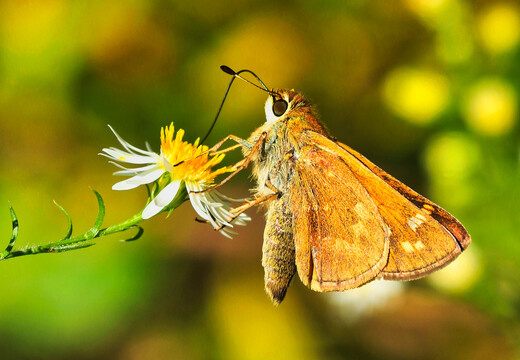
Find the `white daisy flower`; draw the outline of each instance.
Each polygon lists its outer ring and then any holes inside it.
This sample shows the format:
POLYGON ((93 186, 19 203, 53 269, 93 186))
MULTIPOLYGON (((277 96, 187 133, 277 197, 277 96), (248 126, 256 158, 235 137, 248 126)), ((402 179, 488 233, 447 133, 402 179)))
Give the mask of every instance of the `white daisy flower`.
POLYGON ((185 130, 179 129, 174 139, 175 133, 173 123, 169 126, 161 129, 161 150, 160 154, 153 152, 147 143, 147 150, 140 149, 130 144, 124 140, 110 127, 124 149, 104 148, 100 154, 114 160, 110 162, 122 169, 113 175, 132 176, 113 185, 112 190, 129 190, 142 185, 154 183, 158 185, 153 192, 151 202, 143 209, 142 218, 147 219, 163 211, 175 208, 188 198, 198 215, 205 221, 209 223, 223 235, 230 238, 230 234, 237 234, 230 230, 234 225, 245 225, 251 218, 244 213, 233 219, 230 201, 236 201, 215 190, 204 192, 199 192, 211 187, 216 176, 224 173, 233 171, 233 167, 223 167, 214 171, 210 170, 224 159, 224 154, 212 157, 207 154, 208 146, 199 145, 199 138, 192 144, 182 140, 185 130), (130 168, 124 167, 121 163, 141 166, 130 168))

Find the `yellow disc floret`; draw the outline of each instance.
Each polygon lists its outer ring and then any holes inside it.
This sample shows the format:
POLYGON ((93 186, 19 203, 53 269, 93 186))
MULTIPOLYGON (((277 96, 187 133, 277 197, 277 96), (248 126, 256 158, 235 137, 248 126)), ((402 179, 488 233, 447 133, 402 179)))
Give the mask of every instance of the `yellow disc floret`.
POLYGON ((233 171, 233 167, 224 167, 212 172, 211 168, 220 163, 226 155, 222 154, 212 157, 209 156, 208 147, 204 145, 199 145, 199 138, 192 144, 182 140, 184 135, 184 130, 179 129, 175 137, 175 133, 173 123, 168 127, 161 128, 161 151, 162 155, 173 167, 170 173, 172 180, 182 180, 208 184, 212 183, 215 177, 223 173, 233 171))

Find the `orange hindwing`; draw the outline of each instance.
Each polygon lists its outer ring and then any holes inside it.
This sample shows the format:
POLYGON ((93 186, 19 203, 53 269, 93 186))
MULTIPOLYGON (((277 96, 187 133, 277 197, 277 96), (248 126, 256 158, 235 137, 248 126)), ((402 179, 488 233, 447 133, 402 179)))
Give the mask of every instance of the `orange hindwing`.
POLYGON ((357 287, 375 278, 387 264, 389 251, 389 233, 386 225, 370 195, 339 155, 310 144, 300 149, 295 159, 295 171, 289 188, 293 217, 293 231, 297 270, 302 282, 316 291, 339 291, 357 287))

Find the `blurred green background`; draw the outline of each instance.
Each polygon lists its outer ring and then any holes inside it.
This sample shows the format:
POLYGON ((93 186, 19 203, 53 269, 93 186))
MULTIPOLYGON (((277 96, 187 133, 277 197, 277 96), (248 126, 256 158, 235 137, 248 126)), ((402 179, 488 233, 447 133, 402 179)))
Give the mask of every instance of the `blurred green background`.
MULTIPOLYGON (((71 213, 78 233, 87 230, 95 219, 97 207, 89 186, 103 194, 107 209, 106 226, 124 220, 142 209, 146 196, 144 189, 122 192, 111 191, 114 167, 96 154, 104 147, 118 145, 106 124, 111 124, 127 141, 142 148, 146 140, 158 151, 160 127, 174 121, 190 141, 207 133, 230 77, 219 70, 220 65, 254 70, 268 86, 296 88, 313 100, 333 135, 460 218, 474 239, 468 251, 446 269, 426 279, 409 283, 377 282, 343 294, 320 294, 309 291, 295 278, 284 303, 276 309, 264 293, 261 248, 264 222, 261 212, 250 211, 253 221, 231 241, 193 220, 197 216, 188 203, 165 220, 164 214, 144 223, 145 235, 137 242, 123 244, 115 237, 100 240, 97 246, 70 253, 19 258, 0 263, 0 359, 450 359, 507 359, 520 356, 520 149, 518 115, 520 77, 520 3, 511 1, 415 0, 286 1, 255 0, 226 2, 149 0, 111 1, 20 0, 0 2, 0 205, 0 238, 6 245, 10 236, 9 200, 20 219, 19 245, 57 241, 66 229, 66 220, 51 201, 56 200, 71 213)), ((236 81, 208 145, 231 133, 244 138, 264 121, 264 92, 236 81)), ((224 193, 243 198, 252 185, 243 173, 225 187, 224 193)), ((237 153, 224 159, 229 163, 240 159, 237 153)))

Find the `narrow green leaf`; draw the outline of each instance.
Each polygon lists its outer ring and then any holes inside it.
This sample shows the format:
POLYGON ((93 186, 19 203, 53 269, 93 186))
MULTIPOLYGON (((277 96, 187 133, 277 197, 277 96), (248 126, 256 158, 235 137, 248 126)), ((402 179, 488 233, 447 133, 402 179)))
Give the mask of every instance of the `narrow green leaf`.
POLYGON ((18 235, 18 231, 19 225, 18 220, 14 211, 14 210, 10 203, 9 205, 12 223, 12 235, 9 243, 5 250, 6 252, 10 252, 13 248, 18 235))
POLYGON ((93 239, 99 232, 103 223, 104 218, 105 214, 105 209, 104 202, 100 194, 95 190, 93 190, 94 193, 98 201, 98 215, 96 220, 92 228, 84 234, 84 236, 86 240, 93 239))
POLYGON ((144 231, 144 230, 141 226, 137 225, 134 225, 130 227, 126 230, 133 228, 138 228, 138 232, 137 233, 134 237, 128 239, 124 239, 120 241, 126 242, 129 242, 137 240, 143 235, 144 231))
POLYGON ((68 239, 71 237, 73 229, 72 221, 70 216, 66 210, 60 205, 55 201, 54 202, 54 203, 65 215, 67 219, 68 223, 68 229, 66 234, 65 237, 60 240, 61 241, 68 239))

